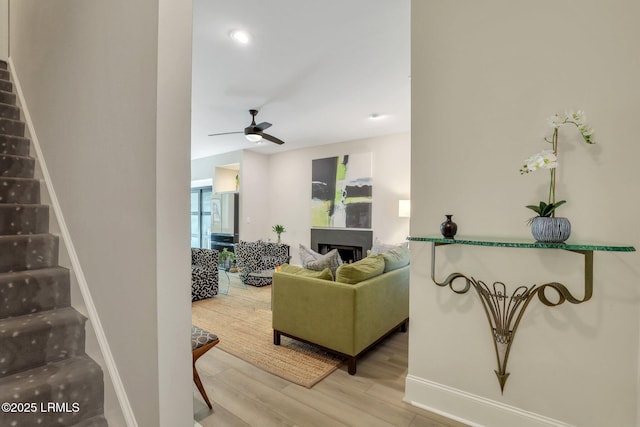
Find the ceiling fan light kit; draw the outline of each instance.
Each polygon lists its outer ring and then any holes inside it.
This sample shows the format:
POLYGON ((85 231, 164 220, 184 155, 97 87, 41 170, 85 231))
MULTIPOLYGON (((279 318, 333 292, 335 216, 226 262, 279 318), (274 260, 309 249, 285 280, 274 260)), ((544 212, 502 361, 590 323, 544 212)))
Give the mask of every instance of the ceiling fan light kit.
POLYGON ((256 115, 258 114, 258 110, 251 109, 249 112, 252 117, 252 121, 250 125, 245 128, 243 132, 229 132, 223 133, 211 134, 208 136, 216 136, 232 134, 237 134, 244 133, 246 139, 252 142, 261 142, 263 138, 268 141, 281 145, 285 142, 262 131, 272 126, 272 124, 267 122, 256 124, 255 119, 256 115))
POLYGON ((262 140, 262 136, 258 134, 254 134, 250 133, 245 135, 246 139, 252 142, 258 142, 262 140))

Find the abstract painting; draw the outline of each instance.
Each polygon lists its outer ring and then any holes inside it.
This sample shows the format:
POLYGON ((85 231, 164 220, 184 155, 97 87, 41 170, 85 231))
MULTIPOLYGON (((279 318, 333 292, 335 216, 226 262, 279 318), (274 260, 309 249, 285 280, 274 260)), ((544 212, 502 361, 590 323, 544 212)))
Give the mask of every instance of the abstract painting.
POLYGON ((358 228, 371 229, 372 200, 372 185, 371 170, 372 158, 371 153, 353 154, 312 160, 312 227, 358 228))

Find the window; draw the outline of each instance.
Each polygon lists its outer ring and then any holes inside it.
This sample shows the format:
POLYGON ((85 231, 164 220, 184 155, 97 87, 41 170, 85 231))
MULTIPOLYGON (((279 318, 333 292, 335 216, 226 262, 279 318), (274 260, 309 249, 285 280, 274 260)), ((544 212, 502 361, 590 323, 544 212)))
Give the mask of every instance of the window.
POLYGON ((198 248, 210 248, 211 213, 211 205, 212 187, 191 188, 191 247, 198 248))

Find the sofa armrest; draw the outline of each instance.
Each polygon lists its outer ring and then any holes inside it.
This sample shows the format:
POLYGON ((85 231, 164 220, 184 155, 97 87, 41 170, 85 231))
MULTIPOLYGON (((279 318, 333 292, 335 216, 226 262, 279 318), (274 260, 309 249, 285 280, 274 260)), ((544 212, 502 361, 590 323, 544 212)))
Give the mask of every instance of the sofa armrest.
POLYGON ((394 327, 400 324, 409 317, 409 265, 383 274, 354 285, 356 293, 355 304, 355 316, 356 320, 354 340, 354 352, 358 353, 365 349, 394 327))
POLYGON ((331 349, 346 354, 354 354, 353 339, 355 324, 354 310, 355 304, 355 285, 342 284, 320 279, 302 277, 284 273, 273 273, 272 300, 273 329, 331 349))

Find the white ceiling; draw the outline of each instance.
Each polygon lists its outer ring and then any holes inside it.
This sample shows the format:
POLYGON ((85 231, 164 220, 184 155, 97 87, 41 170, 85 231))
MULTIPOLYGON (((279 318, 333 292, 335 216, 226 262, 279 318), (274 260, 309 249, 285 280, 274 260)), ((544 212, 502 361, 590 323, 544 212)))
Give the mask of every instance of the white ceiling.
POLYGON ((410 131, 410 0, 194 0, 192 120, 192 159, 248 148, 264 153, 272 153, 304 147, 410 131), (252 121, 248 109, 258 109, 257 123, 266 121, 274 125, 265 132, 285 141, 283 147, 269 142, 258 145, 248 142, 242 134, 211 137, 207 134, 244 130, 252 121), (235 28, 251 33, 252 41, 246 45, 240 45, 230 39, 229 34, 235 28), (386 115, 383 119, 369 120, 371 114, 386 115))

